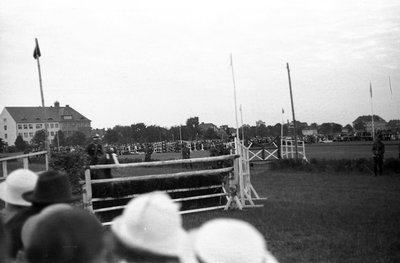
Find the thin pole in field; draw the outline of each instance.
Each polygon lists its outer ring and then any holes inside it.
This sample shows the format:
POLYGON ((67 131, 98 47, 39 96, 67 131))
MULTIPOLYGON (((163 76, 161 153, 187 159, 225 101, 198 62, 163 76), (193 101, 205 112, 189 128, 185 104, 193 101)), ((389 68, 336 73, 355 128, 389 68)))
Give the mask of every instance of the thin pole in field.
POLYGON ((297 137, 296 130, 297 125, 296 124, 295 113, 293 99, 292 88, 291 83, 290 70, 288 62, 287 64, 288 77, 289 85, 290 95, 291 101, 292 113, 294 125, 294 134, 295 144, 296 160, 298 160, 298 152, 297 137))
POLYGON ((239 110, 240 108, 241 122, 242 137, 243 144, 244 144, 245 138, 244 133, 243 120, 242 109, 242 105, 240 105, 240 106, 239 110))
POLYGON ((372 137, 374 141, 375 139, 374 123, 373 103, 372 87, 372 85, 371 80, 370 82, 370 90, 371 106, 371 117, 372 123, 371 121, 372 127, 372 137))
POLYGON ((239 136, 238 120, 237 107, 236 91, 236 87, 234 71, 233 62, 232 54, 231 53, 230 58, 232 74, 233 83, 234 93, 234 102, 235 110, 236 128, 236 136, 239 142, 240 139, 239 136))
POLYGON ((281 141, 283 137, 283 132, 284 118, 283 120, 284 114, 284 110, 282 107, 282 114, 281 129, 281 141))
POLYGON ((397 115, 400 116, 400 111, 399 104, 396 103, 396 100, 393 99, 393 93, 391 83, 391 79, 389 75, 389 84, 391 95, 391 99, 394 103, 395 107, 397 111, 397 115))

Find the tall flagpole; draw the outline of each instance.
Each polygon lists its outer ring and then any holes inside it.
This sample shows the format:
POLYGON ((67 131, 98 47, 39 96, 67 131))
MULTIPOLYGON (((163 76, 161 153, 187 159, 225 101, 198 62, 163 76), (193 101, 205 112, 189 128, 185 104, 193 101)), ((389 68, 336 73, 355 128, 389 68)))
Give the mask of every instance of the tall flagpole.
POLYGON ((240 108, 241 122, 242 137, 243 145, 245 140, 244 133, 243 120, 242 109, 242 105, 240 104, 239 110, 240 108))
POLYGON ((233 82, 234 92, 234 102, 235 110, 236 128, 236 134, 237 140, 240 140, 239 136, 238 119, 237 107, 236 92, 236 87, 234 71, 233 64, 232 54, 231 53, 230 58, 231 66, 233 82))
POLYGON ((372 122, 371 121, 372 127, 372 137, 374 141, 375 139, 374 123, 373 103, 373 101, 372 97, 373 99, 372 90, 372 84, 370 80, 370 90, 371 106, 371 114, 372 114, 371 118, 372 122))
POLYGON ((289 65, 287 62, 288 79, 289 81, 290 96, 291 100, 292 112, 294 127, 294 134, 295 144, 296 160, 298 160, 298 146, 296 130, 297 125, 296 124, 295 114, 294 107, 292 91, 291 81, 289 65))
POLYGON ((400 105, 396 104, 396 100, 393 99, 393 93, 391 83, 391 79, 389 75, 389 84, 391 95, 391 100, 394 102, 395 106, 396 109, 394 110, 397 110, 398 117, 400 114, 399 106, 400 105))
POLYGON ((36 39, 35 37, 35 47, 33 55, 37 62, 39 78, 40 89, 42 106, 44 118, 45 134, 46 137, 45 144, 46 149, 50 157, 50 146, 48 128, 47 120, 47 116, 44 99, 42 83, 41 70, 40 66, 40 62, 39 58, 41 55, 37 37, 36 39))
POLYGON ((283 137, 283 130, 284 118, 283 120, 284 114, 284 110, 282 107, 282 115, 281 130, 281 141, 283 137))
MULTIPOLYGON (((240 146, 239 130, 238 125, 237 103, 236 96, 236 86, 234 72, 232 54, 230 56, 230 60, 232 73, 234 92, 234 101, 235 109, 236 129, 235 149, 235 153, 240 155, 238 164, 239 172, 239 188, 240 190, 239 195, 239 199, 244 200, 244 181, 243 177, 242 162, 243 155, 242 157, 243 152, 242 148, 239 148, 240 146)), ((243 202, 243 204, 244 206, 244 201, 243 202)))

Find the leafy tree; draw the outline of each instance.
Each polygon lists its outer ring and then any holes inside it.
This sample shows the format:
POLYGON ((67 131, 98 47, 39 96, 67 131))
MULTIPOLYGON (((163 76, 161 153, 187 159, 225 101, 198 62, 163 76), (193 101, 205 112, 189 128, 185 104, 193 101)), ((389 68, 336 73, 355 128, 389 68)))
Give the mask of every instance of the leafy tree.
POLYGON ((365 122, 361 120, 358 120, 357 118, 357 120, 353 122, 354 130, 359 131, 365 131, 366 127, 365 122))
POLYGON ((347 124, 344 128, 348 130, 348 133, 352 133, 353 131, 353 127, 349 124, 347 124))
POLYGON ((53 140, 52 143, 55 146, 65 146, 66 144, 66 139, 64 134, 60 129, 55 135, 53 140))
POLYGON ((203 139, 209 140, 218 139, 219 137, 219 136, 214 129, 210 128, 208 128, 205 132, 203 137, 205 138, 203 139))
POLYGON ((138 123, 131 125, 131 133, 132 139, 136 142, 143 142, 145 137, 146 137, 146 125, 143 123, 138 123))
POLYGON ((388 128, 392 130, 392 131, 396 131, 396 130, 400 129, 400 120, 390 120, 388 123, 388 128))
POLYGON ((42 147, 44 148, 46 140, 47 140, 47 134, 46 130, 43 129, 41 130, 36 131, 34 136, 31 142, 35 147, 42 147))
POLYGON ((162 141, 167 139, 167 134, 166 129, 155 125, 150 125, 152 126, 147 126, 145 135, 146 133, 145 141, 148 142, 153 142, 162 141))
POLYGON ((1 137, 0 139, 0 152, 5 152, 5 148, 7 145, 1 137))
POLYGON ((65 172, 68 176, 70 180, 72 187, 73 193, 76 194, 81 193, 81 189, 79 181, 84 178, 84 173, 86 165, 89 163, 88 156, 84 150, 79 150, 79 149, 73 152, 55 152, 52 154, 52 158, 50 158, 49 165, 53 169, 65 172))
POLYGON ((24 141, 22 136, 20 135, 18 135, 15 141, 15 146, 18 151, 24 151, 27 147, 28 146, 26 142, 24 141))
POLYGON ((335 123, 322 123, 318 128, 318 133, 326 135, 332 135, 336 133, 340 133, 342 129, 342 125, 335 123))
POLYGON ((186 125, 190 133, 191 139, 194 140, 197 136, 199 132, 198 125, 199 127, 199 117, 192 117, 188 119, 187 118, 186 125))
POLYGON ((110 143, 117 143, 121 141, 120 134, 114 129, 109 129, 105 132, 104 137, 105 142, 110 143))
POLYGON ((87 138, 85 134, 79 131, 75 131, 72 135, 66 138, 66 141, 67 145, 72 146, 77 146, 75 145, 83 146, 85 145, 87 138))

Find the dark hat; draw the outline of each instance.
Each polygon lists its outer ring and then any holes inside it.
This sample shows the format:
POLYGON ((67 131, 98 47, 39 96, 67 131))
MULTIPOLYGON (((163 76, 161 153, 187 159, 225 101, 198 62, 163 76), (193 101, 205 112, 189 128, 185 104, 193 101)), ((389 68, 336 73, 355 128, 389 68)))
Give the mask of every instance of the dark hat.
POLYGON ((30 191, 23 194, 22 197, 26 200, 33 203, 45 204, 60 203, 66 203, 74 201, 80 198, 77 196, 72 196, 71 186, 68 178, 66 175, 53 170, 47 171, 40 175, 39 176, 37 183, 33 191, 30 191))

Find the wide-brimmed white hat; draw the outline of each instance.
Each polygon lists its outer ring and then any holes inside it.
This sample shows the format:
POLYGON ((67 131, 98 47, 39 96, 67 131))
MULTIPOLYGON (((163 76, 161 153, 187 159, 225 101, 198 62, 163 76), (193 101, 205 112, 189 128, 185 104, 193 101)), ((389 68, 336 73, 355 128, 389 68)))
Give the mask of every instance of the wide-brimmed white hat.
POLYGON ((267 250, 265 240, 261 233, 254 227, 250 224, 244 221, 236 219, 219 218, 208 221, 199 228, 191 231, 190 235, 193 241, 193 249, 196 256, 201 262, 212 263, 240 263, 244 262, 249 263, 276 263, 278 262, 274 256, 267 250))
POLYGON ((33 190, 36 184, 38 179, 38 175, 32 171, 27 169, 17 169, 10 173, 7 177, 5 181, 0 184, 0 198, 7 203, 15 205, 25 206, 29 206, 32 204, 22 198, 22 194, 33 190))
POLYGON ((179 211, 180 206, 171 199, 167 193, 157 191, 149 193, 143 194, 133 199, 128 203, 121 216, 114 218, 111 230, 118 239, 128 248, 143 250, 157 255, 177 257, 181 258, 185 252, 184 250, 187 246, 187 239, 188 235, 182 226, 182 220, 179 211))

